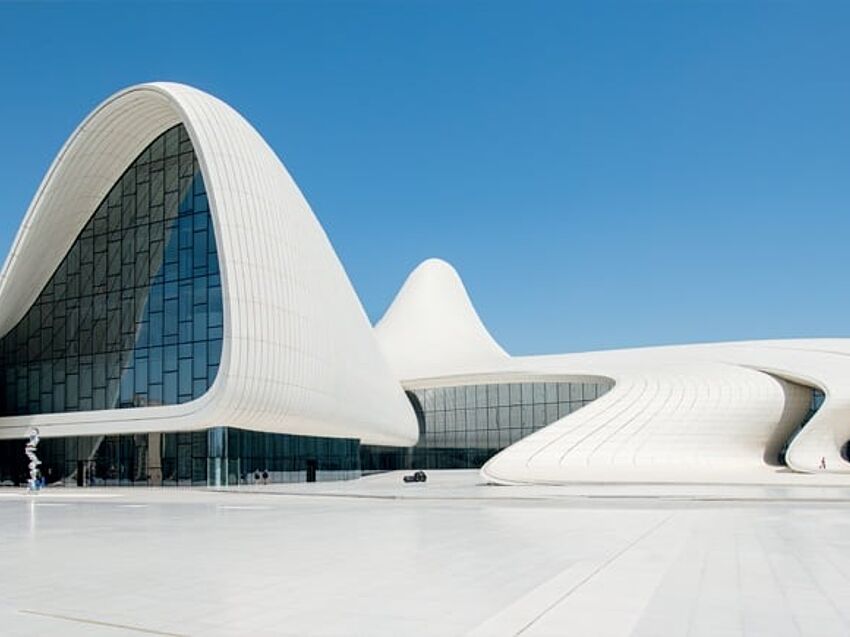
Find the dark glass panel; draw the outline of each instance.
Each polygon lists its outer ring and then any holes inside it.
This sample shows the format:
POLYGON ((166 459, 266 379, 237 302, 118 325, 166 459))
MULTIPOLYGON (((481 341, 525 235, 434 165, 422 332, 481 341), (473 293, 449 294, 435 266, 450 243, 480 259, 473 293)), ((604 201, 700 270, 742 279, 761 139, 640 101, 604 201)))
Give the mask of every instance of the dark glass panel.
POLYGON ((25 316, 0 342, 0 375, 7 383, 0 395, 0 416, 32 414, 85 409, 127 408, 149 404, 176 404, 202 395, 214 380, 221 354, 222 301, 219 277, 207 276, 210 271, 218 272, 218 257, 207 205, 204 184, 186 130, 179 124, 156 138, 129 167, 99 205, 25 316), (175 345, 188 346, 179 366, 175 345))
POLYGON ((411 391, 407 393, 419 420, 420 438, 413 448, 361 446, 361 466, 364 471, 425 468, 478 468, 498 451, 582 407, 610 389, 611 383, 530 382, 526 383, 484 384, 411 391))

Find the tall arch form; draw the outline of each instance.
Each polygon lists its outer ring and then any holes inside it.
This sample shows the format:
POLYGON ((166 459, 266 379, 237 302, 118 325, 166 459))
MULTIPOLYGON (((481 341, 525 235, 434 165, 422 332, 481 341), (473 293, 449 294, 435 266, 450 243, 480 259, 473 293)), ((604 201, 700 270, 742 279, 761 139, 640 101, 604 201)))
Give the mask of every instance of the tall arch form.
POLYGON ((33 424, 47 436, 129 432, 190 430, 222 425, 293 434, 360 438, 374 444, 412 444, 418 435, 415 415, 379 350, 367 318, 347 276, 319 222, 280 160, 250 124, 223 101, 189 86, 171 83, 152 83, 127 88, 104 101, 76 129, 53 162, 29 208, 0 275, 0 336, 10 332, 32 305, 101 201, 137 156, 161 133, 181 123, 191 140, 204 181, 220 265, 224 330, 220 366, 212 386, 201 396, 183 404, 9 417, 0 419, 0 438, 19 437, 33 424))

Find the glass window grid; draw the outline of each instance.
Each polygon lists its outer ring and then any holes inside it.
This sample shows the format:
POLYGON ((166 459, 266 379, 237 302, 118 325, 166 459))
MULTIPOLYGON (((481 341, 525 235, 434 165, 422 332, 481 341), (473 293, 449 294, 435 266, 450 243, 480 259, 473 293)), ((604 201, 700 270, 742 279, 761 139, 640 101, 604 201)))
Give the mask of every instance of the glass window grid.
MULTIPOLYGON (((50 482, 75 483, 80 462, 85 464, 84 474, 89 485, 106 486, 151 486, 151 449, 158 447, 162 486, 197 486, 211 484, 217 479, 219 484, 252 483, 254 471, 269 471, 271 481, 305 481, 307 461, 315 461, 319 479, 348 479, 360 476, 359 440, 353 439, 335 439, 249 431, 232 428, 219 427, 201 431, 64 437, 42 439, 37 452, 43 463, 41 469, 50 482)), ((0 480, 10 480, 19 484, 25 483, 28 472, 23 440, 2 440, 0 444, 0 480)))
POLYGON ((251 483, 256 472, 268 471, 276 481, 304 481, 307 462, 314 461, 318 472, 337 480, 360 476, 359 440, 353 439, 340 439, 321 437, 312 437, 251 431, 227 427, 227 453, 230 461, 238 461, 238 471, 233 471, 229 479, 230 483, 245 482, 251 483))
POLYGON ((0 342, 0 368, 5 386, 0 395, 0 416, 184 403, 203 394, 214 381, 220 360, 223 331, 219 264, 202 175, 184 127, 180 124, 159 136, 129 167, 101 203, 25 316, 0 342))
POLYGON ((605 393, 614 385, 611 381, 601 381, 585 383, 555 382, 538 382, 486 384, 420 389, 407 392, 419 420, 420 439, 416 446, 408 448, 361 446, 361 463, 364 471, 386 468, 478 468, 494 454, 524 437, 581 408, 605 393))

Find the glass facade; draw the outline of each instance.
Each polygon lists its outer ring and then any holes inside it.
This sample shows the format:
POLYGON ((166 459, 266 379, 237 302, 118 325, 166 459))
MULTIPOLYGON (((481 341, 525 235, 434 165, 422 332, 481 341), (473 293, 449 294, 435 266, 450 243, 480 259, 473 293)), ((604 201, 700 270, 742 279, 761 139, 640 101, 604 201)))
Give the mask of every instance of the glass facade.
POLYGON ((221 430, 224 434, 222 450, 219 456, 226 459, 227 474, 220 482, 224 484, 254 483, 266 471, 269 482, 281 482, 348 479, 360 477, 359 450, 359 440, 278 434, 227 428, 221 430))
MULTIPOLYGON (((258 432, 222 427, 202 431, 96 436, 82 436, 42 439, 37 450, 47 483, 86 486, 211 486, 314 480, 350 479, 360 476, 358 448, 360 443, 354 439, 334 439, 258 432)), ((25 484, 28 472, 23 440, 0 440, 0 484, 25 484)))
MULTIPOLYGON (((415 447, 387 447, 360 445, 357 439, 339 439, 258 432, 220 426, 202 431, 51 438, 42 439, 37 452, 43 463, 41 470, 49 484, 128 486, 191 486, 228 485, 356 478, 364 472, 399 469, 478 468, 498 451, 605 394, 614 383, 601 379, 596 382, 525 382, 418 389, 407 392, 419 421, 420 439, 415 447)), ((24 454, 24 440, 0 440, 0 483, 25 484, 28 460, 24 454)))
MULTIPOLYGON (((596 382, 532 382, 470 385, 410 390, 408 394, 417 416, 421 438, 414 447, 390 447, 362 445, 355 439, 337 439, 257 432, 222 426, 201 431, 55 438, 42 439, 37 452, 43 463, 41 468, 48 484, 135 486, 186 486, 229 485, 357 478, 363 473, 391 470, 479 468, 494 454, 524 437, 585 406, 611 389, 613 382, 601 379, 596 382)), ((25 484, 28 474, 24 440, 0 440, 0 484, 25 484)), ((803 427, 823 403, 825 394, 813 388, 810 409, 797 431, 803 427)), ((783 462, 785 448, 778 459, 783 462)), ((848 445, 842 448, 846 458, 848 445)))
POLYGON ((407 392, 418 418, 421 439, 414 447, 406 448, 371 446, 361 446, 361 466, 364 471, 405 469, 478 468, 499 451, 528 435, 577 410, 606 393, 613 385, 612 381, 600 379, 595 382, 522 382, 457 386, 411 390, 407 392))
POLYGON ((185 127, 177 125, 156 138, 127 169, 98 206, 53 275, 22 319, 0 342, 0 376, 5 384, 0 395, 0 416, 123 408, 184 403, 200 396, 213 384, 221 356, 223 324, 219 263, 203 178, 185 127))

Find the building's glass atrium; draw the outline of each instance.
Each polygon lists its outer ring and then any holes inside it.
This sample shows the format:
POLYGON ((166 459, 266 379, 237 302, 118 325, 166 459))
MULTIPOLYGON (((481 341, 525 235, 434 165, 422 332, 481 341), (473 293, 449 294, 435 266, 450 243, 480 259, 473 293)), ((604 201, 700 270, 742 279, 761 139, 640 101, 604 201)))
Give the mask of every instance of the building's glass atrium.
POLYGON ((125 408, 184 403, 205 393, 215 378, 220 360, 223 334, 222 300, 218 256, 203 179, 186 129, 180 124, 161 134, 138 156, 104 198, 26 314, 0 342, 0 376, 4 384, 0 397, 0 416, 125 408))

